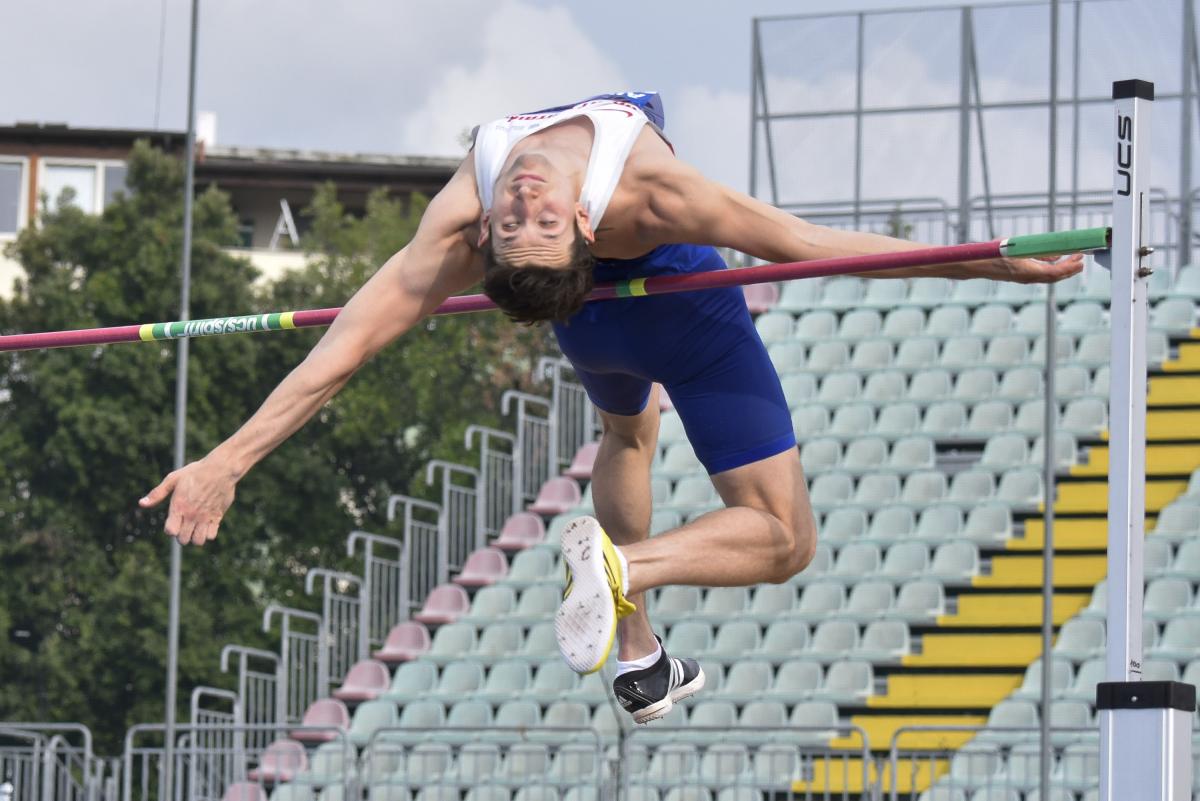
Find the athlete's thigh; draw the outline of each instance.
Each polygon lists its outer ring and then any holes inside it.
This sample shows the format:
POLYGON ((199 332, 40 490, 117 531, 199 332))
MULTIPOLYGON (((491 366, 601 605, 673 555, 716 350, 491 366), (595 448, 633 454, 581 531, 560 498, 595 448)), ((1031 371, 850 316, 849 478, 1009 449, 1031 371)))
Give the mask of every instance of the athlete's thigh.
POLYGON ((713 484, 726 506, 748 507, 769 513, 797 531, 815 531, 815 521, 797 449, 792 448, 771 456, 710 476, 713 484))

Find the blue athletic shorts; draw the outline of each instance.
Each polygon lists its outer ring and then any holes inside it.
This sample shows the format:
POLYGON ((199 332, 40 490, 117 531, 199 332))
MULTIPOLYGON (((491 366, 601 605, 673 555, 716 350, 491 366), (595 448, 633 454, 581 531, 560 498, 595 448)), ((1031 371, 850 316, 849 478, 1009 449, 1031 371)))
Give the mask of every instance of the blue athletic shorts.
MULTIPOLYGON (((653 381, 661 383, 668 392, 698 458, 711 475, 770 457, 797 445, 779 378, 749 315, 740 287, 591 302, 567 322, 553 325, 562 352, 571 361, 592 402, 603 411, 618 415, 636 415, 645 408, 653 381)), ((717 250, 709 246, 667 245, 635 260, 598 260, 594 271, 597 282, 727 269, 717 250)))

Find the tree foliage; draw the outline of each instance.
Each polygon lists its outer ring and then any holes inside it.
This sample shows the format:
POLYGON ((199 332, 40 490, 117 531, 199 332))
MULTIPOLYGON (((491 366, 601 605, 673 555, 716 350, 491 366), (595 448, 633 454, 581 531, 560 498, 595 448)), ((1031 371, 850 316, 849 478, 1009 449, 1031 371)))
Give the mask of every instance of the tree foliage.
MULTIPOLYGON (((147 343, 9 354, 0 359, 0 622, 0 720, 79 720, 93 728, 100 752, 116 753, 129 724, 161 720, 165 681, 169 540, 162 534, 163 510, 140 511, 135 502, 172 467, 176 344, 147 343)), ((533 356, 548 348, 545 329, 521 329, 492 313, 432 320, 380 353, 313 421, 247 476, 215 542, 201 550, 185 549, 180 664, 180 698, 198 684, 221 684, 217 655, 225 642, 277 648, 258 626, 267 602, 314 607, 301 588, 304 571, 318 565, 354 569, 344 556, 344 538, 352 528, 385 529, 386 498, 396 492, 428 493, 419 470, 431 457, 475 461, 463 448, 463 430, 471 423, 499 424, 498 398, 502 388, 527 388, 533 356)), ((129 157, 128 190, 98 216, 85 215, 68 202, 45 204, 38 226, 27 227, 9 249, 26 270, 10 301, 0 301, 0 332, 9 333, 177 319, 178 269, 182 245, 182 168, 179 162, 140 143, 129 157)), ((335 186, 319 186, 309 210, 308 267, 271 283, 260 282, 254 268, 223 249, 237 243, 236 221, 226 196, 210 188, 195 203, 192 317, 341 305, 378 265, 410 239, 427 201, 371 195, 365 215, 354 218, 339 204, 335 186)), ((194 339, 189 370, 187 453, 196 459, 234 431, 317 340, 319 331, 194 339)))

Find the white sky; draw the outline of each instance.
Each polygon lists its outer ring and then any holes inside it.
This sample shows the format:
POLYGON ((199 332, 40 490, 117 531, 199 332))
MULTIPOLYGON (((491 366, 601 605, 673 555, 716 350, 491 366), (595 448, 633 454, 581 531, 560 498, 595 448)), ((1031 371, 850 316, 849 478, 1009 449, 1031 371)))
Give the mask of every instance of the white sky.
MULTIPOLYGON (((755 16, 916 6, 912 0, 684 0, 561 2, 546 0, 349 0, 201 0, 198 107, 217 112, 220 144, 457 156, 461 131, 489 118, 614 89, 656 89, 664 94, 668 132, 682 156, 719 181, 747 188, 751 19, 755 16)), ((166 44, 158 126, 184 128, 189 0, 0 0, 0 125, 18 121, 65 122, 75 126, 155 128, 160 12, 165 6, 166 44)), ((867 33, 871 75, 865 88, 869 103, 957 99, 957 25, 952 14, 880 17, 867 33)), ((1111 20, 1085 27, 1085 92, 1105 94, 1111 77, 1145 76, 1177 86, 1178 0, 1100 0, 1111 20), (1137 47, 1117 46, 1132 32, 1137 47)), ((952 113, 941 118, 888 118, 869 124, 865 184, 869 194, 953 195, 957 121, 952 113)), ((809 109, 852 99, 854 38, 849 27, 832 23, 770 35, 773 102, 809 109)), ((976 24, 986 99, 1045 94, 1048 6, 978 13, 976 24)), ((846 128, 834 125, 779 133, 782 178, 795 198, 847 196, 846 128)), ((1045 173, 1045 114, 988 122, 994 178, 1003 188, 1019 188, 1045 173)), ((1102 181, 1107 172, 1108 135, 1088 124, 1083 144, 1102 181)), ((1177 126, 1177 115, 1166 109, 1165 131, 1177 126)), ((1064 3, 1064 42, 1071 6, 1064 3)))

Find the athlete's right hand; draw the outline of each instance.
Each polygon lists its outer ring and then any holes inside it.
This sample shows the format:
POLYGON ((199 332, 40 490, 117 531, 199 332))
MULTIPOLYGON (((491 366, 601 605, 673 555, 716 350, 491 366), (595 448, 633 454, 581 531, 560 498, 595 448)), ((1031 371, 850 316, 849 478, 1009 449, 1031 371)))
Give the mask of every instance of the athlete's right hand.
POLYGON ((200 546, 216 537, 221 519, 233 501, 237 477, 233 471, 219 459, 211 455, 168 474, 159 485, 139 501, 140 508, 152 508, 171 495, 168 515, 164 528, 167 534, 176 537, 183 546, 190 543, 200 546))

